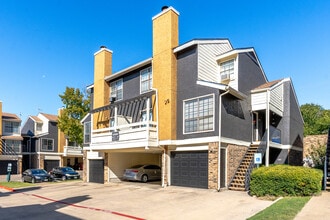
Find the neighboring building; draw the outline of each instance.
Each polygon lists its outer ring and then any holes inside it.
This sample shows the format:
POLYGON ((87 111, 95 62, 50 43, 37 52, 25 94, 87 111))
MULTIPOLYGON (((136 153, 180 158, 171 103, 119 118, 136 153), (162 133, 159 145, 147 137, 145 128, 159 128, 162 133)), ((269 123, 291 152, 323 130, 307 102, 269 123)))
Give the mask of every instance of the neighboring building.
POLYGON ((250 172, 249 166, 255 152, 263 152, 263 164, 283 163, 297 165, 302 165, 303 143, 303 121, 293 86, 289 78, 269 82, 264 72, 254 49, 250 48, 234 49, 228 39, 196 39, 180 45, 178 37, 178 20, 179 14, 173 7, 165 8, 157 15, 153 17, 153 52, 152 57, 113 74, 112 69, 112 51, 103 46, 95 55, 94 83, 88 88, 92 95, 92 110, 82 121, 85 127, 84 166, 84 181, 104 183, 105 182, 120 181, 124 169, 136 164, 156 164, 162 167, 162 186, 171 185, 217 189, 223 188, 244 189, 245 183, 240 180, 239 176, 250 172))
POLYGON ((69 143, 62 132, 61 132, 57 126, 58 116, 44 113, 40 113, 36 116, 29 116, 22 128, 22 136, 24 137, 23 146, 23 169, 32 168, 42 168, 48 171, 57 166, 70 166, 80 170, 79 164, 82 164, 82 148, 73 143, 69 143))
POLYGON ((22 160, 21 151, 21 147, 23 138, 21 136, 20 130, 21 124, 21 120, 16 114, 2 112, 2 103, 0 100, 0 175, 7 174, 7 167, 10 162, 12 165, 12 169, 11 173, 16 174, 21 172, 21 164, 22 160))

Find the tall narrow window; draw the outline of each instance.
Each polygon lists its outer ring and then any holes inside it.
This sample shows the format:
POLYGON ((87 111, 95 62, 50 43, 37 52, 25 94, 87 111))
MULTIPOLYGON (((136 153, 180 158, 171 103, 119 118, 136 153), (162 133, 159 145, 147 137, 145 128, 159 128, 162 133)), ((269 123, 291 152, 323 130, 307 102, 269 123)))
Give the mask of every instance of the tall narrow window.
POLYGON ((87 144, 91 142, 91 122, 85 122, 84 125, 84 143, 87 144))
POLYGON ((184 133, 190 133, 197 132, 210 131, 214 129, 214 97, 213 95, 209 95, 207 96, 201 97, 189 100, 184 101, 184 133))
POLYGON ((231 79, 233 74, 234 74, 234 59, 233 59, 220 63, 220 71, 221 81, 225 80, 229 80, 231 79))
POLYGON ((141 93, 144 93, 150 91, 152 87, 152 68, 150 67, 145 69, 140 72, 140 85, 141 83, 140 87, 141 93))
POLYGON ((115 98, 116 101, 124 99, 123 98, 123 79, 121 79, 111 83, 110 86, 110 97, 115 98))

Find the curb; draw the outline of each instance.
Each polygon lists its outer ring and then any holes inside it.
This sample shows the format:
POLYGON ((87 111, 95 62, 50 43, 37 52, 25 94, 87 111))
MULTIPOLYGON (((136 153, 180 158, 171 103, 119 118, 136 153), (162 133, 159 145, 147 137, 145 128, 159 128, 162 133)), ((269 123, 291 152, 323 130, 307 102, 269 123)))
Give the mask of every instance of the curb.
POLYGON ((4 189, 11 192, 14 192, 15 190, 16 189, 12 188, 0 185, 0 188, 4 189))

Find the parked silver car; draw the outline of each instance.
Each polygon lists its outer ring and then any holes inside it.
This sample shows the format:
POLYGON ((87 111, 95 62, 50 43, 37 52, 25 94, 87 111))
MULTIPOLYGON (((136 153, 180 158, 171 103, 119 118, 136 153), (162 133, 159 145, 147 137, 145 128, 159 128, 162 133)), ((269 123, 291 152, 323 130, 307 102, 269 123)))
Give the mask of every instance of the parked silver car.
POLYGON ((126 180, 139 181, 146 182, 150 180, 160 180, 161 178, 161 168, 159 167, 160 166, 147 164, 148 165, 136 165, 128 169, 125 169, 124 176, 123 174, 123 179, 126 180))

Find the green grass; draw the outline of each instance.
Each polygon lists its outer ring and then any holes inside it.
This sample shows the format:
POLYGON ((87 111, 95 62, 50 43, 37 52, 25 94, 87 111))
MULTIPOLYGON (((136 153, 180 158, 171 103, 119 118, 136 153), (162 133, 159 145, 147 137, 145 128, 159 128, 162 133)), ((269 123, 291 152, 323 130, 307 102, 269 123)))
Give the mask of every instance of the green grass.
POLYGON ((250 220, 293 220, 294 218, 298 213, 310 199, 312 197, 286 197, 279 200, 275 203, 269 207, 253 216, 247 219, 250 220))
POLYGON ((3 186, 11 188, 20 188, 24 187, 33 186, 34 184, 29 183, 25 183, 17 181, 12 181, 8 182, 0 182, 0 186, 3 186))

